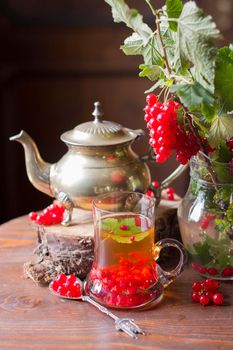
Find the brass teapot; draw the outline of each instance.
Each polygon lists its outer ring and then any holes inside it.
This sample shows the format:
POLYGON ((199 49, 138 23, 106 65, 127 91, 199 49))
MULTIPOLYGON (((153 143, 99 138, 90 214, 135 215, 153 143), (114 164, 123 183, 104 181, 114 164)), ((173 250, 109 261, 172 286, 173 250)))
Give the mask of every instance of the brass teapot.
MULTIPOLYGON (((22 143, 25 151, 25 157, 27 174, 31 183, 39 190, 58 200, 66 209, 66 214, 62 224, 69 225, 71 221, 73 208, 91 209, 93 198, 103 193, 121 190, 139 192, 145 193, 150 186, 151 178, 149 169, 145 161, 154 158, 152 154, 142 156, 138 156, 131 148, 132 143, 144 134, 143 129, 133 130, 124 127, 114 122, 106 121, 102 119, 103 115, 100 102, 95 102, 93 115, 95 120, 80 124, 73 129, 62 134, 61 139, 68 147, 68 151, 57 163, 51 164, 46 162, 42 159, 35 143, 29 135, 23 130, 17 135, 10 137, 10 139, 22 143)), ((162 185, 158 191, 158 198, 162 187, 166 186, 178 176, 184 170, 182 165, 175 170, 175 172, 162 182, 162 185)))
POLYGON ((66 132, 61 135, 61 140, 69 147, 67 152, 56 164, 51 164, 46 162, 42 159, 35 143, 29 135, 23 130, 18 134, 9 139, 21 142, 24 148, 27 174, 30 181, 37 189, 55 198, 63 204, 68 211, 67 215, 63 222, 64 225, 68 225, 71 219, 72 209, 75 207, 86 209, 90 209, 94 197, 102 193, 121 190, 144 192, 148 189, 151 180, 149 169, 144 160, 133 152, 131 145, 136 139, 143 135, 143 130, 133 130, 123 127, 119 124, 113 122, 102 120, 103 114, 100 103, 96 101, 94 104, 95 108, 93 114, 95 120, 78 125, 72 130, 66 132))

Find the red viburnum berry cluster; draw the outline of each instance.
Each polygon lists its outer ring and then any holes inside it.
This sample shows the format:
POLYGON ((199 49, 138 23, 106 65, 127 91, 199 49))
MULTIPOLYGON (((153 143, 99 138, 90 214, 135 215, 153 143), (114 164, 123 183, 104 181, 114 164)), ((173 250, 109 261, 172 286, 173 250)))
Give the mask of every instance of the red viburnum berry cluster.
POLYGON ((61 273, 57 278, 51 282, 50 287, 54 292, 58 294, 62 297, 75 298, 79 298, 82 294, 81 286, 77 277, 73 274, 66 276, 65 274, 61 273))
POLYGON ((213 279, 207 278, 204 282, 200 282, 198 281, 193 283, 192 286, 193 293, 192 294, 192 299, 193 301, 205 306, 206 305, 210 305, 208 304, 213 303, 216 305, 222 305, 224 301, 224 295, 220 292, 218 291, 219 283, 219 282, 213 279))
POLYGON ((41 214, 35 213, 37 212, 32 212, 29 214, 29 218, 37 224, 42 225, 47 225, 58 224, 63 220, 63 216, 65 208, 56 204, 53 204, 45 208, 41 214))
POLYGON ((149 143, 153 149, 156 155, 156 161, 160 163, 166 161, 171 155, 172 150, 176 151, 176 158, 179 163, 186 164, 192 156, 196 155, 200 149, 200 145, 195 134, 190 130, 186 132, 182 126, 178 124, 177 111, 181 106, 179 103, 169 99, 166 104, 160 103, 155 94, 149 94, 146 99, 147 103, 145 110, 145 114, 144 118, 147 123, 147 127, 150 132, 150 138, 149 143))

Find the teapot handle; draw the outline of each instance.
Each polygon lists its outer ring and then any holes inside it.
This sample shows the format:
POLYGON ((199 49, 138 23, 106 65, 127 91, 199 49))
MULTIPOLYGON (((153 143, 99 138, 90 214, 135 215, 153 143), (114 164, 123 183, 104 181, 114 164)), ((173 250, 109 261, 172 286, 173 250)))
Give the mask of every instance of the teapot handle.
MULTIPOLYGON (((154 205, 158 206, 160 202, 161 198, 161 193, 163 189, 167 187, 176 179, 187 169, 188 165, 188 164, 184 165, 179 165, 169 176, 165 178, 157 188, 150 188, 154 193, 156 200, 156 204, 154 205)), ((144 162, 157 159, 156 158, 156 157, 152 148, 153 147, 150 147, 148 153, 139 157, 144 162)))

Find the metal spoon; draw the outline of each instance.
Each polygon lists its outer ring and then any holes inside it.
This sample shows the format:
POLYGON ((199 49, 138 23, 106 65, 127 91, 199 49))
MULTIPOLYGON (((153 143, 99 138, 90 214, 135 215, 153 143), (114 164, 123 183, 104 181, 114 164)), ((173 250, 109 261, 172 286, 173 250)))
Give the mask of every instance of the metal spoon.
MULTIPOLYGON (((137 334, 145 334, 145 333, 140 327, 136 325, 133 319, 127 318, 120 318, 115 315, 105 307, 101 305, 87 295, 81 294, 80 297, 71 297, 63 296, 56 292, 52 289, 52 281, 49 285, 49 289, 52 294, 61 298, 75 300, 80 300, 88 302, 97 308, 102 312, 106 314, 110 317, 115 321, 115 327, 117 331, 122 331, 124 332, 133 338, 138 339, 137 334)), ((83 294, 84 287, 83 289, 83 282, 79 279, 77 277, 76 283, 80 283, 81 288, 83 294)))

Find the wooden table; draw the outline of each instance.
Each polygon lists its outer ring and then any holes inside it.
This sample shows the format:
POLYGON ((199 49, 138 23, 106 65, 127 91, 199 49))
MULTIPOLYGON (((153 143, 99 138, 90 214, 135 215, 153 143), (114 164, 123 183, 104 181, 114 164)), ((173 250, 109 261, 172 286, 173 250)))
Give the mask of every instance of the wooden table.
POLYGON ((141 336, 136 340, 132 339, 123 333, 115 331, 113 321, 87 303, 64 300, 52 296, 46 287, 39 287, 30 280, 24 278, 22 267, 24 262, 29 260, 36 243, 36 235, 26 217, 21 217, 4 224, 0 228, 0 349, 57 349, 87 349, 105 349, 109 350, 114 349, 124 350, 151 349, 208 350, 233 349, 233 292, 232 283, 221 283, 221 289, 227 297, 225 306, 211 306, 205 307, 191 302, 191 283, 199 277, 194 272, 187 268, 181 276, 166 290, 164 300, 153 309, 145 311, 114 311, 117 315, 122 316, 126 315, 134 318, 136 322, 149 333, 145 336, 141 336))

